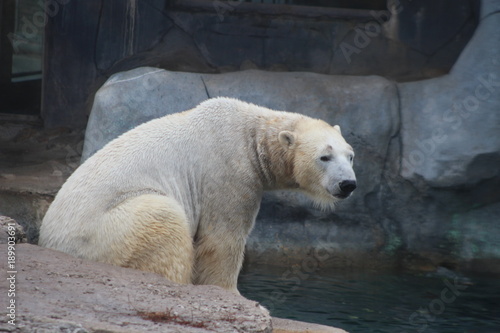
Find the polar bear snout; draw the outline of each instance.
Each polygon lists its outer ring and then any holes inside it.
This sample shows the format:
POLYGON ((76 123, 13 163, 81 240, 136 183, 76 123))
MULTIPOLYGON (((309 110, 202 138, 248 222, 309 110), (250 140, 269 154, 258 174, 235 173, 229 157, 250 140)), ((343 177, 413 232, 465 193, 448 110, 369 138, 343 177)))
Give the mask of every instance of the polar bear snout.
POLYGON ((346 194, 349 195, 356 189, 357 185, 355 180, 344 180, 339 183, 340 192, 341 190, 342 194, 346 194))
POLYGON ((356 180, 343 180, 333 185, 328 191, 333 196, 340 199, 344 199, 350 196, 350 195, 357 187, 357 185, 356 180))

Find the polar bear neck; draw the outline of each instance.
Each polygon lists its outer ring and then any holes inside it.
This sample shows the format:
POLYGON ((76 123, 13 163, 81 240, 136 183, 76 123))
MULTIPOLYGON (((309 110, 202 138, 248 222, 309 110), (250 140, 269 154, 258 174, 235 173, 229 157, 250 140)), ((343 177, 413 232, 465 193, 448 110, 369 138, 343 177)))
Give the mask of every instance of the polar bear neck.
POLYGON ((281 189, 293 189, 299 186, 294 177, 294 167, 293 150, 285 149, 278 139, 279 133, 285 130, 293 132, 302 116, 287 112, 275 111, 265 117, 259 117, 259 123, 256 127, 255 144, 257 154, 258 168, 258 173, 262 181, 264 188, 268 190, 281 189))

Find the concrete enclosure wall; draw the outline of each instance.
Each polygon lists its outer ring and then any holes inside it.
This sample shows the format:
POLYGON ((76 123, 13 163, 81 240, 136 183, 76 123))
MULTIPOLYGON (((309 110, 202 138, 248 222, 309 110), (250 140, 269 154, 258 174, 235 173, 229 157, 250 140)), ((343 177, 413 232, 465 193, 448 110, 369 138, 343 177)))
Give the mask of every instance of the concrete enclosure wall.
MULTIPOLYGON (((304 71, 325 74, 348 75, 379 75, 402 81, 434 77, 448 72, 473 33, 478 21, 477 1, 471 0, 389 0, 386 10, 331 10, 308 15, 307 8, 293 11, 256 4, 250 9, 245 9, 245 3, 236 2, 220 7, 221 1, 197 1, 209 5, 188 7, 176 5, 179 1, 153 0, 95 0, 91 1, 51 1, 45 12, 46 21, 44 83, 42 115, 47 127, 66 126, 81 128, 85 126, 95 92, 112 74, 144 66, 150 66, 175 71, 202 73, 220 73, 251 69, 274 71, 304 71)), ((38 29, 28 16, 25 30, 38 29)), ((19 35, 20 40, 30 37, 19 35)))

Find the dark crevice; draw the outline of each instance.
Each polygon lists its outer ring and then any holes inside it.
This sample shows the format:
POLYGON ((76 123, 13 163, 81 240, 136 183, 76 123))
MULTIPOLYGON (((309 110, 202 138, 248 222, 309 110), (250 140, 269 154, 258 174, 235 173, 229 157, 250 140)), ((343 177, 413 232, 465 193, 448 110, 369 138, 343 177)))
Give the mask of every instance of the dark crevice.
MULTIPOLYGON (((146 1, 147 4, 152 8, 166 17, 172 22, 173 26, 174 26, 183 32, 191 38, 194 45, 200 54, 205 60, 209 65, 209 66, 213 68, 214 67, 206 58, 200 47, 194 38, 193 38, 191 33, 187 30, 180 24, 177 22, 179 14, 176 12, 169 12, 161 9, 157 7, 150 3, 150 1, 146 1)), ((162 40, 172 29, 171 27, 166 33, 162 35, 162 40)))
POLYGON ((203 76, 200 76, 200 78, 204 86, 205 91, 207 95, 207 98, 211 98, 211 97, 208 90, 207 86, 203 78, 203 76))
POLYGON ((495 10, 497 11, 494 11, 488 14, 483 17, 482 17, 478 20, 481 22, 486 19, 490 17, 491 16, 493 16, 500 13, 500 10, 495 10))
MULTIPOLYGON (((403 150, 402 129, 402 106, 401 99, 400 84, 396 82, 395 86, 396 90, 396 96, 398 105, 397 106, 398 117, 397 128, 393 136, 391 136, 391 142, 394 138, 398 141, 399 149, 398 158, 399 156, 398 171, 397 169, 398 175, 401 175, 402 167, 403 150)), ((384 164, 384 169, 385 171, 386 167, 384 164)))
POLYGON ((207 56, 209 52, 208 51, 206 47, 204 45, 202 46, 199 45, 196 40, 189 31, 184 28, 176 21, 176 17, 177 13, 173 13, 174 18, 172 15, 168 15, 175 27, 176 27, 185 33, 190 37, 192 41, 194 46, 197 50, 203 59, 205 60, 209 67, 214 68, 216 68, 216 66, 212 64, 207 56), (203 51, 202 47, 204 48, 206 52, 203 52, 203 51))
POLYGON ((98 65, 97 55, 99 36, 101 27, 101 23, 104 9, 104 1, 106 0, 101 0, 99 7, 99 9, 98 20, 94 38, 94 49, 93 60, 95 69, 99 75, 103 74, 101 69, 100 69, 98 65))
MULTIPOLYGON (((456 33, 443 43, 437 48, 432 52, 430 54, 426 55, 426 60, 423 66, 427 66, 431 61, 434 56, 435 56, 442 50, 457 40, 457 36, 459 36, 462 34, 469 24, 474 24, 474 16, 475 16, 473 12, 471 12, 471 14, 464 22, 459 28, 456 33)), ((472 34, 467 42, 464 46, 465 47, 469 43, 472 38, 473 34, 472 34)), ((448 71, 448 73, 449 73, 454 64, 453 63, 448 71)), ((477 21, 475 29, 477 29, 478 25, 477 21)), ((459 56, 461 53, 457 55, 457 60, 459 56)))

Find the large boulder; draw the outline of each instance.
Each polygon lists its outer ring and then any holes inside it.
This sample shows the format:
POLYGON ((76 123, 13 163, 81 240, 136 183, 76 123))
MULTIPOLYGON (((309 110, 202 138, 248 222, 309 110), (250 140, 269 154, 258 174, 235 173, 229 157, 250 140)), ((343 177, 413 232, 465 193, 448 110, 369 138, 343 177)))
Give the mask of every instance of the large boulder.
POLYGON ((249 253, 262 253, 259 257, 266 258, 265 253, 288 243, 298 250, 294 254, 292 250, 286 255, 299 258, 317 243, 328 244, 341 243, 346 251, 371 251, 380 241, 380 231, 373 233, 373 229, 379 229, 377 220, 367 204, 378 191, 392 142, 399 128, 397 88, 394 83, 377 76, 365 77, 336 76, 308 73, 277 73, 254 70, 222 74, 203 74, 179 73, 153 68, 140 68, 131 71, 118 73, 111 77, 97 93, 87 129, 82 161, 86 159, 113 138, 145 121, 168 114, 192 108, 205 99, 218 96, 232 97, 274 109, 296 112, 322 119, 332 124, 339 124, 347 141, 352 144, 357 155, 355 165, 359 186, 352 198, 339 205, 336 213, 317 211, 303 196, 294 193, 276 192, 267 194, 259 218, 259 224, 249 245, 249 253), (289 233, 285 230, 298 230, 304 221, 319 220, 306 232, 289 233), (352 232, 354 228, 360 232, 352 232))
POLYGON ((160 69, 143 67, 114 75, 102 86, 96 94, 87 127, 82 155, 82 162, 114 138, 144 122, 168 114, 184 111, 193 107, 207 98, 205 87, 199 74, 168 72, 160 69))
MULTIPOLYGON (((433 251, 448 251, 449 256, 463 262, 479 258, 496 260, 500 258, 500 245, 494 239, 500 238, 500 230, 491 223, 500 219, 498 204, 500 200, 500 127, 500 38, 498 32, 500 25, 500 0, 482 1, 480 23, 473 37, 462 53, 449 74, 435 79, 399 84, 401 100, 401 174, 417 191, 417 211, 413 210, 418 218, 411 221, 420 227, 420 237, 415 237, 408 243, 410 249, 422 248, 422 242, 428 243, 430 238, 435 238, 433 251), (483 229, 488 229, 492 237, 484 237, 483 229), (472 253, 470 247, 476 247, 472 253)), ((407 224, 402 227, 404 233, 412 234, 416 227, 407 224)), ((484 265, 480 270, 492 270, 493 266, 484 265)))
POLYGON ((421 178, 432 187, 472 186, 500 175, 500 115, 498 111, 500 103, 500 36, 498 32, 500 25, 500 17, 498 13, 488 16, 488 6, 483 6, 481 23, 472 39, 462 53, 449 74, 435 79, 400 84, 401 100, 403 150, 402 155, 402 175, 409 179, 421 178))

